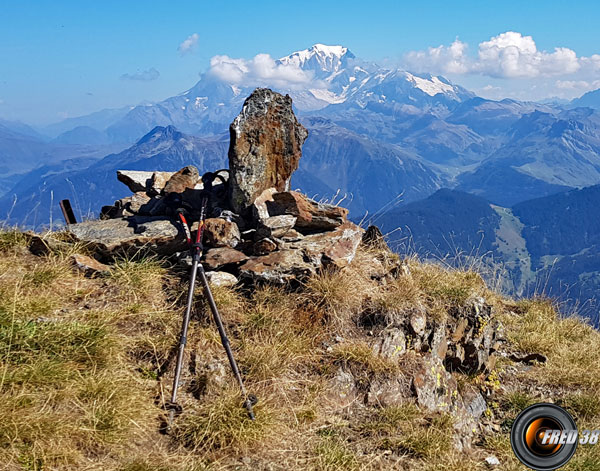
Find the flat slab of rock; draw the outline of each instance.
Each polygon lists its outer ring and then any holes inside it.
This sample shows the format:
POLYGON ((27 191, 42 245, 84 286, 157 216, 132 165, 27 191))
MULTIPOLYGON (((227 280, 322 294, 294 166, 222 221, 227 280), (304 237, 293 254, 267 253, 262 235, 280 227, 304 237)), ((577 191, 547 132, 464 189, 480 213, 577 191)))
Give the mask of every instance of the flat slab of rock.
POLYGON ((297 121, 292 108, 292 100, 288 95, 284 96, 265 88, 258 88, 245 100, 242 110, 230 126, 229 166, 230 170, 230 200, 233 211, 242 215, 264 190, 273 187, 280 191, 288 191, 291 175, 298 167, 302 146, 309 132, 297 121))
POLYGON ((179 230, 170 220, 160 217, 148 217, 134 216, 136 217, 87 221, 69 226, 69 230, 76 240, 87 243, 103 256, 111 256, 121 252, 128 252, 142 248, 161 254, 171 254, 177 251, 185 250, 186 242, 179 230))
POLYGON ((144 192, 149 186, 152 177, 155 172, 146 171, 124 170, 117 170, 117 179, 121 182, 125 184, 133 193, 140 192, 144 192))
POLYGON ((318 267, 322 265, 327 266, 332 264, 340 268, 348 265, 353 259, 357 249, 361 241, 364 230, 351 222, 347 222, 332 231, 308 235, 297 241, 285 243, 284 247, 301 251, 311 260, 314 265, 318 267))
POLYGON ((211 249, 205 252, 202 261, 203 265, 211 270, 217 270, 225 266, 238 265, 248 259, 248 256, 239 251, 229 247, 220 247, 211 249))
POLYGON ((297 218, 295 227, 300 230, 317 231, 324 231, 331 230, 345 223, 347 218, 348 210, 344 208, 328 204, 320 203, 313 201, 301 193, 294 191, 276 193, 272 195, 273 203, 267 201, 266 204, 269 210, 270 215, 286 214, 294 216, 297 218))
POLYGON ((242 277, 249 278, 255 281, 271 282, 277 284, 284 284, 294 280, 299 280, 304 279, 316 272, 315 266, 305 261, 302 252, 298 250, 278 250, 267 255, 249 258, 240 268, 240 274, 242 277))

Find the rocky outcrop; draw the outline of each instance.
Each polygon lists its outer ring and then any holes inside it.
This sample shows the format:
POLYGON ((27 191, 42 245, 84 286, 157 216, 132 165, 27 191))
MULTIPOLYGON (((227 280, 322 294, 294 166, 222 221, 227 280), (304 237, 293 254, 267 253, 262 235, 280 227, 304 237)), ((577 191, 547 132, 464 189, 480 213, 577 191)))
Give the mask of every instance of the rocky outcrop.
POLYGON ((203 240, 205 251, 202 262, 207 270, 224 270, 248 282, 265 282, 283 284, 304 279, 324 268, 343 268, 351 262, 362 238, 363 230, 347 220, 348 211, 343 208, 315 201, 296 191, 288 191, 291 174, 298 168, 302 145, 308 133, 298 122, 293 112, 291 98, 265 89, 258 89, 246 99, 241 112, 231 125, 230 166, 229 173, 218 171, 210 186, 204 186, 197 167, 187 166, 175 172, 149 172, 118 170, 117 176, 134 194, 102 208, 101 221, 89 221, 71 226, 70 230, 77 240, 89 243, 103 259, 141 247, 162 254, 170 255, 185 248, 185 235, 176 213, 183 210, 189 222, 197 222, 204 195, 209 196, 210 202, 204 226, 203 240))
POLYGON ((230 126, 229 168, 231 173, 230 202, 234 212, 240 214, 246 211, 264 190, 273 187, 279 192, 288 190, 291 175, 298 167, 302 146, 308 134, 307 130, 299 124, 292 110, 292 100, 288 95, 284 96, 265 88, 258 88, 245 101, 242 110, 230 126))

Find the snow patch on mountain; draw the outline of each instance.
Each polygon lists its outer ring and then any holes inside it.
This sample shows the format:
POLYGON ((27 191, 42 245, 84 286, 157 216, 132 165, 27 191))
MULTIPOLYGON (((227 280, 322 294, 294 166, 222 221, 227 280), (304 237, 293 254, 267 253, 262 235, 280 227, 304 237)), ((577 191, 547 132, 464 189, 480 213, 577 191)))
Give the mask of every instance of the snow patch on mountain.
POLYGON ((343 96, 340 96, 335 94, 335 93, 328 90, 322 89, 309 89, 310 93, 316 98, 320 100, 324 101, 330 104, 337 104, 342 103, 347 99, 343 96))
POLYGON ((406 76, 408 80, 413 82, 415 86, 432 97, 439 93, 443 93, 454 94, 454 88, 450 84, 442 82, 438 77, 431 77, 430 80, 416 76, 407 72, 406 71, 406 76))

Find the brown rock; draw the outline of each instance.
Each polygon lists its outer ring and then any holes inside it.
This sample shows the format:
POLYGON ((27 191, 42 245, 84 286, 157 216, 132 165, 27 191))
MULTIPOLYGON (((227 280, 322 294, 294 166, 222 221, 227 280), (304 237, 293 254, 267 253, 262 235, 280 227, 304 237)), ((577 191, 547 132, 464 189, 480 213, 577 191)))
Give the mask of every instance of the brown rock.
POLYGON ((292 110, 292 100, 288 95, 284 96, 265 88, 257 88, 245 101, 241 112, 230 125, 229 167, 231 172, 230 179, 230 198, 232 210, 241 215, 264 190, 274 186, 279 191, 288 191, 291 174, 298 168, 302 145, 308 135, 307 130, 299 124, 292 110))
POLYGON ((219 218, 210 218, 205 220, 205 225, 203 237, 205 243, 211 247, 236 247, 242 238, 238 227, 235 223, 219 218))
POLYGON ((153 172, 147 187, 148 192, 152 194, 152 195, 156 195, 160 194, 168 182, 170 178, 174 175, 174 172, 153 172))
POLYGON ((253 254, 259 256, 268 254, 274 251, 278 248, 276 243, 272 240, 268 238, 264 238, 254 243, 252 250, 253 254))
POLYGON ((237 250, 227 247, 221 247, 208 250, 204 255, 202 261, 204 266, 211 270, 216 270, 229 265, 238 265, 248 259, 248 256, 237 250))
POLYGON ((187 166, 172 175, 162 190, 164 194, 173 193, 181 193, 188 189, 194 189, 200 178, 198 170, 195 166, 187 166))
POLYGON ((284 284, 293 280, 302 280, 315 273, 315 268, 312 264, 305 262, 302 252, 298 250, 278 250, 267 255, 251 258, 240 267, 240 275, 257 281, 264 281, 279 284, 284 284))
POLYGON ((86 276, 92 276, 96 274, 101 274, 108 273, 109 267, 91 257, 85 255, 79 254, 75 254, 71 256, 71 260, 74 266, 79 270, 85 273, 86 276))
POLYGON ((346 220, 348 210, 344 208, 335 206, 328 204, 318 203, 310 199, 301 193, 293 191, 274 193, 273 196, 274 203, 266 202, 270 215, 288 214, 297 217, 296 226, 299 230, 320 231, 325 231, 333 229, 343 224, 346 220))

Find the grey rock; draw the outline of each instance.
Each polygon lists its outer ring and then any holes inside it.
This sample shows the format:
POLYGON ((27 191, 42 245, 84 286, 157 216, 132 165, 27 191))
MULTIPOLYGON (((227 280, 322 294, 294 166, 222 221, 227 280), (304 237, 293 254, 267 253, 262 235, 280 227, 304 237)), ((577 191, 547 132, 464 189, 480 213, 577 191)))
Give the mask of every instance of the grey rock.
POLYGON ((238 279, 232 274, 227 272, 215 271, 206 272, 206 276, 210 284, 214 286, 221 287, 230 287, 235 285, 238 283, 238 279))
POLYGON ((142 249, 163 254, 171 254, 186 247, 186 241, 179 232, 178 228, 168 219, 160 217, 146 217, 136 216, 127 218, 87 221, 69 226, 69 231, 76 240, 87 243, 99 253, 104 256, 112 256, 119 252, 129 253, 133 250, 142 249))
POLYGON ((271 237, 280 238, 285 236, 294 226, 296 222, 296 217, 289 215, 281 215, 279 216, 272 216, 260 220, 257 230, 256 236, 260 238, 271 237))
POLYGON ((373 348, 374 353, 386 358, 396 359, 406 352, 406 337, 402 329, 396 328, 387 328, 380 334, 376 343, 373 348))
POLYGON ((140 192, 145 192, 149 186, 151 180, 154 172, 145 171, 123 170, 117 170, 117 179, 121 182, 125 184, 133 193, 140 192))
POLYGON ((298 250, 282 249, 263 256, 252 257, 240 267, 240 276, 257 281, 269 282, 277 284, 284 284, 294 280, 301 280, 305 279, 316 272, 315 266, 305 261, 302 252, 298 250))

